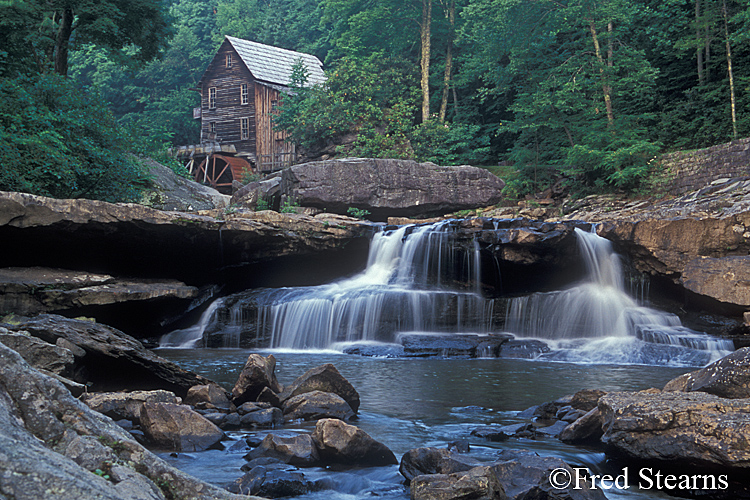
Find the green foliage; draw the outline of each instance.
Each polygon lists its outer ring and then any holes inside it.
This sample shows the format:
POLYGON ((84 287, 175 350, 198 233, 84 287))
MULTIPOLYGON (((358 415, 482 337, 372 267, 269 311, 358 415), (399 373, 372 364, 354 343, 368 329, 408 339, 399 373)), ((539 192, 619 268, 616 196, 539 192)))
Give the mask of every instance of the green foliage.
POLYGON ((430 120, 417 126, 411 134, 411 142, 416 158, 422 161, 428 161, 441 165, 454 165, 464 163, 485 163, 489 161, 490 151, 490 142, 489 137, 481 133, 481 126, 458 123, 441 123, 436 120, 430 120))
POLYGON ((368 215, 372 214, 371 213, 371 212, 365 209, 362 209, 354 207, 349 207, 347 210, 347 214, 354 218, 362 219, 366 219, 368 215))
POLYGON ((256 204, 255 211, 261 211, 268 210, 270 209, 270 205, 268 201, 265 199, 262 198, 258 199, 256 204))
POLYGON ((0 162, 4 167, 0 172, 0 190, 19 191, 61 198, 89 198, 115 202, 135 200, 146 181, 141 165, 128 152, 129 138, 115 125, 111 114, 95 93, 83 91, 66 79, 52 74, 35 77, 20 77, 12 80, 0 79, 0 135, 3 145, 0 149, 0 162))
POLYGON ((297 213, 300 206, 298 202, 291 198, 286 198, 282 204, 281 208, 280 213, 297 213))
POLYGON ((340 153, 364 156, 408 157, 411 153, 407 135, 413 126, 417 100, 415 72, 399 59, 386 60, 379 54, 365 59, 356 58, 346 59, 329 75, 325 85, 305 87, 302 74, 297 70, 294 93, 285 97, 280 107, 280 112, 275 121, 276 128, 286 130, 292 138, 308 150, 320 150, 331 144, 342 144, 345 136, 355 134, 353 144, 340 153))

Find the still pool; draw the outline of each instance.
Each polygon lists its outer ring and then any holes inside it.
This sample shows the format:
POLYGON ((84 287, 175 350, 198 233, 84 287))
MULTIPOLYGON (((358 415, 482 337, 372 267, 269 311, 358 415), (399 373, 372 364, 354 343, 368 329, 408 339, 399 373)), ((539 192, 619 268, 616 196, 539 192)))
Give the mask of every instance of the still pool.
MULTIPOLYGON (((361 403, 358 420, 353 423, 392 449, 399 459, 409 449, 426 446, 446 447, 448 443, 460 439, 469 439, 472 457, 490 461, 499 448, 530 449, 540 454, 560 457, 573 466, 587 467, 596 472, 618 472, 609 468, 602 451, 564 444, 551 438, 513 439, 500 443, 492 443, 470 436, 472 428, 488 424, 509 424, 521 422, 517 413, 531 406, 556 399, 581 389, 624 390, 631 391, 663 386, 669 380, 691 369, 687 368, 634 365, 598 365, 504 359, 399 359, 358 357, 330 351, 289 351, 270 350, 259 352, 264 355, 273 354, 277 360, 276 373, 281 384, 287 384, 310 368, 332 362, 360 393, 361 403)), ((297 498, 336 500, 376 497, 406 500, 409 495, 396 466, 391 467, 339 470, 315 468, 302 470, 310 480, 325 478, 327 490, 297 498)), ((159 349, 158 354, 231 389, 251 351, 238 349, 159 349)), ((164 456, 172 464, 211 483, 224 486, 240 477, 246 449, 235 446, 227 450, 164 456)), ((669 498, 660 493, 631 489, 627 491, 610 490, 605 493, 610 498, 669 498)), ((314 423, 289 424, 272 432, 295 432, 312 431, 314 423)), ((238 440, 248 434, 262 436, 269 431, 236 431, 229 436, 238 440)))

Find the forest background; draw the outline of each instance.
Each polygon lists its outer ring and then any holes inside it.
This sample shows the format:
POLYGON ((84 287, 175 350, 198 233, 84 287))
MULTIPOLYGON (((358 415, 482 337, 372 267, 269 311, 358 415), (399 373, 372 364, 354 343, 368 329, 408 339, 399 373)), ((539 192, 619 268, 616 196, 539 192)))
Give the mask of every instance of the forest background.
POLYGON ((750 134, 750 3, 745 0, 69 0, 0 0, 0 190, 24 191, 59 197, 83 197, 119 201, 135 199, 148 177, 131 154, 164 157, 167 147, 199 143, 199 121, 192 119, 192 109, 201 103, 195 86, 226 34, 311 54, 323 60, 329 80, 321 87, 306 87, 304 67, 294 73, 295 92, 284 99, 276 122, 307 150, 352 156, 411 158, 443 164, 471 164, 491 167, 509 180, 507 195, 518 196, 544 188, 561 177, 579 192, 648 190, 654 160, 660 153, 710 146, 750 134))

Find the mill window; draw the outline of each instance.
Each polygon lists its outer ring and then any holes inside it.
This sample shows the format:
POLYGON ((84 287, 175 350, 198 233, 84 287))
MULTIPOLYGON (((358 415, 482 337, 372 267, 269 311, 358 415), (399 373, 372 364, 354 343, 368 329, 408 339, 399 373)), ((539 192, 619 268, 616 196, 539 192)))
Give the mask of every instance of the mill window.
POLYGON ((208 98, 208 108, 211 109, 215 109, 216 107, 216 87, 211 87, 210 89, 209 87, 208 98))
POLYGON ((249 104, 249 97, 248 84, 244 83, 246 84, 241 84, 241 105, 245 105, 249 104))
POLYGON ((248 118, 243 118, 240 120, 241 124, 241 139, 246 141, 249 137, 250 133, 250 119, 248 118))

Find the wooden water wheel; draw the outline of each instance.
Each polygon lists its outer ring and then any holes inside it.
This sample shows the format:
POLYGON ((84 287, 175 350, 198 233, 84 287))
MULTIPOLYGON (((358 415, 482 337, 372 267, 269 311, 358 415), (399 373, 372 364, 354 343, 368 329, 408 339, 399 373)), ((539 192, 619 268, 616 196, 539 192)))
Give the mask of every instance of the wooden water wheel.
POLYGON ((194 179, 198 182, 209 185, 218 190, 224 192, 231 192, 231 188, 233 180, 240 181, 244 173, 253 173, 255 169, 243 158, 214 154, 204 159, 193 172, 194 179))

